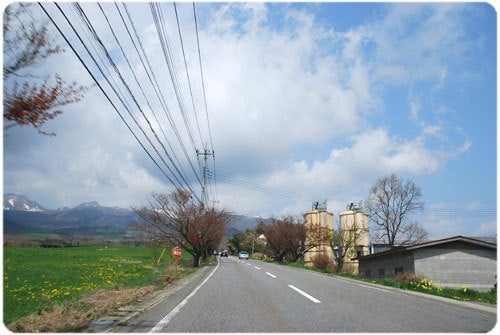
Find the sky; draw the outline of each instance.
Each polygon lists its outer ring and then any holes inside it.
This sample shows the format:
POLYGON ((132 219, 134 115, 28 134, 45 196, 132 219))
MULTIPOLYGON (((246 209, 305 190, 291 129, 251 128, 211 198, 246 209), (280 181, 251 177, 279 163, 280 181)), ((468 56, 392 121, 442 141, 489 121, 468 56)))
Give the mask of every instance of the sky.
POLYGON ((70 26, 52 2, 43 6, 93 74, 95 81, 39 6, 33 6, 32 15, 38 23, 49 22, 49 30, 66 52, 52 56, 29 73, 32 81, 57 72, 67 81, 92 86, 81 102, 65 107, 62 114, 45 125, 44 130, 58 134, 54 137, 39 135, 34 128, 16 127, 3 131, 3 192, 23 194, 47 208, 71 207, 83 202, 98 201, 101 205, 130 207, 146 204, 151 192, 171 192, 176 185, 184 185, 201 199, 204 157, 195 152, 207 152, 207 202, 237 214, 265 217, 304 213, 317 201, 325 201, 336 222, 348 203, 364 201, 375 181, 392 173, 411 181, 421 188, 425 211, 413 216, 434 239, 456 235, 489 236, 496 234, 496 194, 497 20, 495 8, 486 3, 340 3, 318 2, 296 3, 196 3, 196 24, 192 3, 166 3, 153 7, 147 3, 103 4, 102 9, 91 1, 81 6, 112 60, 112 65, 93 38, 75 7, 63 2, 60 7, 70 20, 70 26), (86 52, 73 30, 79 33, 103 72, 86 52))

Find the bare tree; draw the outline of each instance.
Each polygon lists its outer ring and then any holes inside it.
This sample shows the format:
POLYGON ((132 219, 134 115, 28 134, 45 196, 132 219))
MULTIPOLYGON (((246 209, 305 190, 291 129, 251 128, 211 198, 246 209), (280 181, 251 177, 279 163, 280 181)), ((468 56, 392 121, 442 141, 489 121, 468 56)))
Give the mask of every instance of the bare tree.
POLYGON ((346 261, 357 256, 358 249, 357 248, 364 234, 367 234, 366 229, 361 222, 354 221, 347 229, 342 229, 339 223, 336 231, 330 231, 329 237, 328 239, 330 248, 332 249, 336 265, 337 265, 336 271, 341 273, 344 269, 344 265, 346 261))
POLYGON ((217 248, 222 239, 231 218, 231 214, 223 210, 217 210, 213 208, 206 208, 194 200, 190 193, 179 189, 169 194, 159 193, 152 193, 149 206, 143 206, 134 210, 139 220, 133 224, 133 227, 147 234, 152 238, 157 239, 164 243, 178 245, 192 255, 194 259, 193 266, 198 268, 200 259, 207 257, 210 252, 217 248))
POLYGON ((10 5, 5 9, 3 17, 3 44, 4 50, 3 57, 4 61, 3 74, 4 85, 3 90, 3 104, 4 110, 3 115, 5 123, 4 130, 17 125, 26 126, 33 126, 41 134, 54 136, 54 133, 48 133, 42 130, 42 126, 48 121, 62 113, 60 108, 66 105, 80 101, 88 88, 75 83, 67 84, 58 73, 52 78, 48 75, 40 82, 32 75, 30 69, 37 67, 46 59, 52 55, 65 52, 51 40, 48 31, 47 24, 38 24, 31 14, 30 9, 31 4, 23 3, 15 3, 10 5))
POLYGON ((418 243, 426 239, 428 236, 427 232, 416 222, 410 222, 408 216, 411 214, 423 210, 424 203, 420 200, 422 195, 420 188, 413 182, 409 180, 403 181, 394 174, 378 179, 378 181, 371 188, 368 199, 365 204, 368 213, 370 217, 370 221, 374 224, 373 228, 378 238, 384 239, 390 248, 394 247, 396 242, 400 245, 406 245, 418 243))
MULTIPOLYGON (((285 258, 289 252, 289 239, 299 240, 299 244, 302 239, 299 227, 296 227, 295 223, 289 221, 285 218, 281 220, 272 217, 270 223, 260 222, 259 226, 260 226, 266 238, 268 247, 274 255, 275 259, 281 262, 285 260, 285 258)), ((305 240, 305 234, 304 236, 304 242, 305 240)))
POLYGON ((307 252, 315 247, 324 243, 326 236, 324 228, 318 225, 307 227, 303 221, 291 215, 287 215, 279 219, 271 218, 271 223, 266 223, 262 222, 259 224, 266 238, 268 248, 273 252, 276 259, 281 262, 287 259, 291 262, 295 262, 307 252))

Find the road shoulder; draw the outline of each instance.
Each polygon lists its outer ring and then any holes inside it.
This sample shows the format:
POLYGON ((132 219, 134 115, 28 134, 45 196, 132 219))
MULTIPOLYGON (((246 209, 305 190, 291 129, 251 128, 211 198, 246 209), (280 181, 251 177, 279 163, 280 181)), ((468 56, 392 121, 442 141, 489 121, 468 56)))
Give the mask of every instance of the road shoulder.
POLYGON ((195 272, 175 282, 160 290, 151 293, 145 296, 136 303, 131 305, 123 306, 117 310, 90 323, 84 331, 86 332, 99 333, 107 333, 116 331, 122 326, 127 325, 130 321, 139 316, 146 311, 154 307, 169 297, 175 294, 189 284, 195 281, 199 281, 214 267, 210 266, 203 266, 195 271, 195 272))
POLYGON ((378 284, 344 277, 326 274, 310 270, 304 269, 303 270, 309 271, 328 277, 334 278, 338 280, 343 280, 348 281, 362 285, 376 287, 382 289, 396 291, 407 294, 413 295, 420 296, 424 298, 432 299, 449 303, 468 307, 474 309, 491 313, 495 314, 497 313, 497 309, 496 305, 489 304, 485 303, 468 301, 462 301, 439 296, 399 288, 388 286, 378 284))

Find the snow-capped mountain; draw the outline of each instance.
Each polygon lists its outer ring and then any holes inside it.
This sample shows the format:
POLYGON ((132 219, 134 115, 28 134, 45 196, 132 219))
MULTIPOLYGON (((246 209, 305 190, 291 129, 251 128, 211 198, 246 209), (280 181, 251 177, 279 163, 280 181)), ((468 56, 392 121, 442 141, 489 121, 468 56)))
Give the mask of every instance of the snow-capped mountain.
POLYGON ((76 208, 97 208, 101 207, 99 203, 97 201, 93 201, 91 202, 86 202, 82 203, 75 207, 76 208))
POLYGON ((14 194, 12 193, 4 194, 3 207, 4 211, 12 210, 21 211, 28 211, 33 212, 46 211, 47 209, 42 206, 35 201, 30 200, 26 196, 14 194))
POLYGON ((4 234, 35 233, 40 233, 57 234, 61 236, 72 235, 77 231, 79 235, 96 236, 125 236, 128 232, 130 224, 136 220, 135 214, 131 209, 108 207, 104 207, 95 201, 83 203, 73 208, 66 207, 62 207, 56 210, 45 209, 35 201, 30 200, 25 196, 13 194, 4 194, 4 234))
MULTIPOLYGON (((35 201, 31 200, 24 195, 4 194, 4 234, 37 233, 44 233, 57 234, 63 236, 73 236, 76 230, 80 236, 124 236, 128 233, 130 224, 138 219, 131 208, 101 206, 97 201, 85 202, 73 208, 63 207, 54 210, 46 209, 35 201)), ((242 215, 234 215, 226 232, 226 238, 249 229, 254 229, 260 221, 265 219, 258 217, 250 217, 242 215)))

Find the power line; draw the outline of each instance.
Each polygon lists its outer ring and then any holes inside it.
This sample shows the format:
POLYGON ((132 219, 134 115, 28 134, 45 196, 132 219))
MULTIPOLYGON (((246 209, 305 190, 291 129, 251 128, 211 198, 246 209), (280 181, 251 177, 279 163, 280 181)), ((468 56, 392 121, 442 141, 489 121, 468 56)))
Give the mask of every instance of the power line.
MULTIPOLYGON (((186 111, 180 88, 177 74, 171 50, 169 39, 166 30, 166 25, 160 5, 156 3, 150 3, 150 7, 151 11, 162 50, 162 54, 169 71, 172 84, 179 108, 187 133, 192 145, 192 152, 196 152, 196 147, 191 128, 189 118, 186 111)), ((192 168, 195 172, 194 166, 190 160, 188 161, 192 168)), ((199 165, 199 166, 201 170, 201 165, 199 165)))
POLYGON ((196 145, 193 137, 189 118, 186 111, 184 100, 182 97, 177 73, 167 32, 166 27, 165 19, 164 19, 160 4, 156 3, 150 3, 150 7, 158 36, 162 49, 163 56, 169 70, 170 77, 174 90, 174 91, 185 127, 193 148, 194 153, 196 149, 196 145))
MULTIPOLYGON (((329 197, 308 193, 287 188, 280 187, 257 182, 254 180, 240 176, 236 176, 223 172, 219 171, 219 176, 221 180, 228 184, 246 189, 252 190, 273 196, 277 196, 289 199, 308 201, 320 198, 321 199, 325 199, 329 197)), ((439 216, 446 217, 450 216, 465 217, 489 217, 496 216, 497 212, 496 208, 480 208, 476 209, 458 208, 429 208, 418 212, 412 213, 412 215, 427 216, 439 216)), ((335 206, 344 206, 349 201, 331 200, 329 198, 328 203, 335 206)))
POLYGON ((191 82, 188 69, 186 57, 182 35, 179 20, 176 3, 175 2, 173 3, 176 19, 176 20, 179 36, 182 52, 184 62, 184 66, 186 74, 192 105, 193 111, 195 118, 199 136, 200 136, 200 141, 203 145, 203 140, 201 131, 196 110, 191 82))
MULTIPOLYGON (((206 93, 203 69, 201 58, 201 53, 199 36, 197 19, 195 2, 193 2, 193 12, 195 28, 197 45, 199 65, 201 77, 202 88, 204 104, 206 119, 212 153, 214 150, 214 146, 210 123, 206 93)), ((212 156, 213 166, 213 175, 216 198, 218 198, 217 191, 217 179, 216 174, 215 155, 212 156)))
MULTIPOLYGON (((312 201, 319 198, 323 199, 327 198, 318 194, 308 193, 291 189, 270 185, 263 184, 251 179, 240 176, 236 176, 223 172, 219 170, 218 174, 220 180, 232 185, 272 195, 291 199, 307 201, 312 201)), ((348 201, 344 201, 328 200, 333 205, 340 205, 344 206, 348 201)))
MULTIPOLYGON (((147 67, 142 60, 142 57, 138 57, 140 58, 146 73, 154 90, 166 117, 175 135, 187 161, 188 161, 197 180, 201 184, 200 178, 197 174, 193 164, 179 132, 174 119, 171 114, 161 88, 155 75, 148 57, 142 44, 141 39, 134 24, 127 5, 123 3, 127 16, 130 22, 145 61, 146 61, 147 67)), ((182 166, 179 161, 172 148, 172 150, 177 161, 182 169, 182 166)))
MULTIPOLYGON (((78 3, 73 5, 78 9, 78 13, 87 26, 93 37, 97 42, 109 63, 110 64, 131 98, 137 108, 147 124, 150 130, 166 154, 168 155, 163 144, 158 137, 152 125, 131 89, 131 88, 116 65, 109 52, 94 28, 84 11, 78 3)), ((171 178, 168 179, 175 185, 178 185, 177 188, 183 188, 182 183, 166 162, 142 127, 134 117, 134 121, 148 141, 160 159, 165 165, 177 182, 177 184, 173 182, 171 178)), ((116 37, 112 28, 110 29, 117 43, 122 51, 124 51, 116 37)), ((188 183, 186 185, 189 190, 193 193, 195 192, 188 183)), ((123 55, 130 67, 128 59, 123 52, 123 55)), ((132 69, 133 75, 137 80, 136 76, 132 69)), ((130 113, 131 117, 132 113, 130 113)))
MULTIPOLYGON (((187 188, 196 199, 200 200, 196 195, 171 145, 145 92, 142 88, 137 76, 129 59, 115 32, 107 14, 103 7, 99 3, 98 5, 119 48, 137 85, 155 121, 163 135, 164 139, 170 150, 167 150, 164 144, 160 139, 152 123, 141 106, 131 87, 127 82, 108 51, 91 22, 79 4, 74 5, 77 14, 83 23, 84 31, 89 33, 91 43, 94 47, 93 54, 59 4, 55 5, 91 59, 98 70, 99 76, 103 78, 140 132, 170 173, 170 175, 163 169, 133 129, 107 91, 101 84, 89 66, 54 19, 40 2, 39 4, 42 9, 68 44, 79 60, 130 131, 136 140, 154 163, 167 178, 172 185, 178 188, 187 188), (134 116, 129 101, 128 96, 142 116, 152 135, 147 134, 145 130, 134 116), (155 139, 170 163, 168 164, 153 143, 151 136, 155 139), (119 80, 115 80, 105 65, 106 61, 110 65, 119 80), (124 86, 126 94, 119 87, 124 86)), ((148 70, 126 23, 117 5, 115 4, 123 24, 127 30, 129 37, 146 72, 162 106, 166 107, 165 100, 162 95, 157 82, 152 80, 154 74, 147 58, 146 53, 141 44, 141 49, 149 66, 148 70)), ((181 146, 185 149, 183 142, 175 128, 175 123, 171 122, 172 126, 181 146)), ((194 175, 202 185, 186 150, 184 150, 192 168, 194 175)), ((132 25, 134 24, 125 5, 124 7, 132 25)), ((141 40, 134 27, 138 43, 141 40)), ((189 124, 187 124, 188 134, 192 137, 189 130, 189 124)), ((172 117, 167 117, 169 121, 173 121, 172 117)), ((167 116, 169 111, 165 108, 167 116)))
POLYGON ((450 209, 452 208, 447 209, 443 208, 441 209, 432 208, 428 209, 425 209, 421 212, 413 214, 419 215, 440 216, 444 216, 449 217, 447 216, 468 217, 485 217, 496 216, 497 212, 496 209, 469 209, 465 208, 457 209, 459 208, 450 209))
MULTIPOLYGON (((154 158, 141 141, 131 127, 110 97, 106 92, 95 76, 72 44, 57 24, 53 18, 48 12, 43 5, 39 1, 39 5, 52 23, 58 31, 84 67, 95 83, 99 88, 103 94, 129 130, 139 144, 153 162, 172 184, 174 183, 167 174, 154 158)), ((110 86, 110 83, 107 77, 103 72, 86 46, 81 40, 80 36, 75 32, 77 36, 80 40, 83 46, 90 56, 95 63, 101 73, 110 86)), ((65 17, 69 25, 74 29, 71 23, 66 16, 57 3, 55 3, 56 6, 64 17, 65 17)), ((120 100, 123 105, 123 101, 120 98, 120 100)), ((125 108, 127 106, 124 104, 125 108)))
MULTIPOLYGON (((141 114, 148 125, 155 138, 162 148, 166 156, 169 160, 176 172, 175 174, 169 167, 169 170, 180 185, 182 182, 178 179, 177 175, 181 178, 183 182, 193 194, 195 192, 187 179, 185 175, 181 172, 162 142, 159 138, 150 121, 140 106, 139 109, 141 114)), ((98 3, 99 8, 105 17, 107 23, 117 44, 122 52, 124 58, 136 82, 137 86, 140 90, 150 110, 158 124, 164 135, 163 129, 159 123, 153 108, 150 103, 146 95, 128 58, 122 46, 117 37, 113 28, 110 23, 108 18, 101 5, 98 3)), ((165 135, 165 140, 171 149, 172 148, 169 142, 165 135)))

